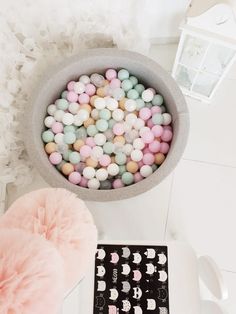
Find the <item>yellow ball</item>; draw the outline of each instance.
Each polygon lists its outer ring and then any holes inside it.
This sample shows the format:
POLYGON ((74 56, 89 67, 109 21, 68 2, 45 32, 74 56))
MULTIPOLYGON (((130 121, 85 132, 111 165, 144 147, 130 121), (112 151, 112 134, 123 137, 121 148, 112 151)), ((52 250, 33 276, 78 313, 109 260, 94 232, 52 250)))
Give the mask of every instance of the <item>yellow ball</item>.
POLYGON ((86 159, 86 166, 96 168, 98 165, 98 161, 94 160, 94 159, 90 157, 86 159))
POLYGON ((119 101, 119 105, 120 109, 125 110, 125 105, 124 107, 125 103, 125 100, 126 102, 127 98, 124 98, 119 101))
POLYGON ((105 97, 106 96, 105 89, 102 87, 101 87, 97 89, 96 94, 100 97, 105 97))
POLYGON ((162 153, 159 153, 155 154, 155 164, 160 165, 164 162, 165 158, 165 155, 162 153))
POLYGON ((98 95, 93 95, 90 99, 90 103, 93 107, 94 105, 94 103, 95 99, 99 97, 98 95))
POLYGON ((84 145, 85 145, 84 141, 80 139, 76 140, 77 141, 73 144, 73 148, 77 151, 80 151, 80 148, 84 145))
POLYGON ((84 127, 86 128, 91 125, 94 125, 95 123, 94 119, 92 118, 90 118, 84 122, 84 127))
POLYGON ((74 168, 72 164, 70 163, 64 163, 66 164, 62 165, 61 170, 63 174, 68 176, 68 175, 74 171, 74 168))
POLYGON ((92 107, 88 104, 84 104, 80 105, 79 109, 84 109, 90 113, 92 111, 92 107))
POLYGON ((57 144, 53 142, 50 142, 45 145, 45 150, 47 154, 50 154, 56 151, 57 149, 57 144))
POLYGON ((129 161, 126 166, 127 171, 134 174, 135 173, 138 171, 139 167, 137 162, 133 161, 129 161))
POLYGON ((124 137, 122 136, 115 136, 113 140, 114 143, 118 142, 124 145, 125 143, 126 142, 124 137))

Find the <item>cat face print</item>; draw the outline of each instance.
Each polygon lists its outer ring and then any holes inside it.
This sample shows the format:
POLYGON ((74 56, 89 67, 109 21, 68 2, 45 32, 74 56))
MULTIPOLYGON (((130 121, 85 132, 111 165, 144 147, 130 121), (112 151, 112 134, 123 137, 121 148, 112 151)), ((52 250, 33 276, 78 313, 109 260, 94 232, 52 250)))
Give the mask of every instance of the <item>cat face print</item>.
POLYGON ((104 267, 105 266, 97 266, 97 274, 95 274, 99 277, 103 277, 105 275, 106 271, 104 267))
POLYGON ((97 259, 102 260, 105 258, 106 254, 105 250, 101 249, 98 249, 97 252, 97 259))
POLYGON ((110 295, 109 299, 114 301, 117 300, 117 299, 119 295, 118 291, 117 290, 113 288, 113 289, 108 290, 110 291, 110 295))
POLYGON ((142 262, 142 257, 139 253, 135 252, 137 253, 133 253, 133 263, 138 264, 140 264, 141 260, 142 262))

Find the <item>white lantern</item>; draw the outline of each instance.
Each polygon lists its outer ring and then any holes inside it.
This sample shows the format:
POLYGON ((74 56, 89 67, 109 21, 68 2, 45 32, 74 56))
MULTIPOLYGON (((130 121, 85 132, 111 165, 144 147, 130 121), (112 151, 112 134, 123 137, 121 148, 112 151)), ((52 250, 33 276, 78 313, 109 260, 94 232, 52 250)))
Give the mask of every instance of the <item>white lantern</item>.
POLYGON ((187 17, 186 22, 181 28, 182 32, 174 65, 172 75, 182 89, 183 93, 190 96, 204 101, 209 102, 213 96, 215 92, 236 58, 236 17, 230 5, 221 3, 215 5, 200 15, 192 17, 187 17))

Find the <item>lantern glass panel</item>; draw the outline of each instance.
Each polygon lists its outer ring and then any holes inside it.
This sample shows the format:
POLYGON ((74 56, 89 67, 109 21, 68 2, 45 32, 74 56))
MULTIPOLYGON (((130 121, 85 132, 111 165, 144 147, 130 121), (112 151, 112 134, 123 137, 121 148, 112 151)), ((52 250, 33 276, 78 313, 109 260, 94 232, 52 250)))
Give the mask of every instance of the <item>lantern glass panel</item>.
POLYGON ((178 84, 183 87, 187 89, 187 90, 191 90, 192 85, 195 79, 197 72, 194 70, 181 65, 178 65, 176 73, 176 77, 175 77, 178 84))
POLYGON ((192 91, 203 95, 209 97, 219 80, 219 77, 215 75, 210 74, 203 72, 199 72, 196 78, 195 82, 193 86, 192 91))

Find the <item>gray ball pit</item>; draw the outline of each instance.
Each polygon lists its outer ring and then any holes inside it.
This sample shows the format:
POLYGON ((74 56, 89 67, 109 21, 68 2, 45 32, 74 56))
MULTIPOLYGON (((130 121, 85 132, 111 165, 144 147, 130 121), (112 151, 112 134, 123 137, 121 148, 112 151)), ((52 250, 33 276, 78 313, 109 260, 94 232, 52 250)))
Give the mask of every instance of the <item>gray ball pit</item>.
POLYGON ((178 86, 168 73, 154 61, 140 54, 128 51, 110 48, 87 50, 66 60, 47 74, 43 79, 41 86, 38 86, 27 114, 25 133, 25 140, 26 148, 33 163, 41 175, 51 186, 65 188, 75 193, 81 198, 85 200, 96 201, 111 201, 129 198, 140 194, 156 186, 174 170, 184 151, 189 133, 189 116, 185 100, 178 86), (152 175, 138 183, 123 188, 111 190, 92 190, 84 188, 71 184, 55 167, 51 165, 44 150, 44 145, 41 138, 41 134, 44 129, 44 120, 46 113, 46 109, 49 104, 54 102, 69 80, 73 80, 84 74, 90 74, 96 72, 103 72, 108 67, 117 68, 127 68, 130 72, 138 77, 147 86, 151 86, 164 96, 165 101, 168 111, 172 114, 174 134, 170 150, 165 161, 152 175))

